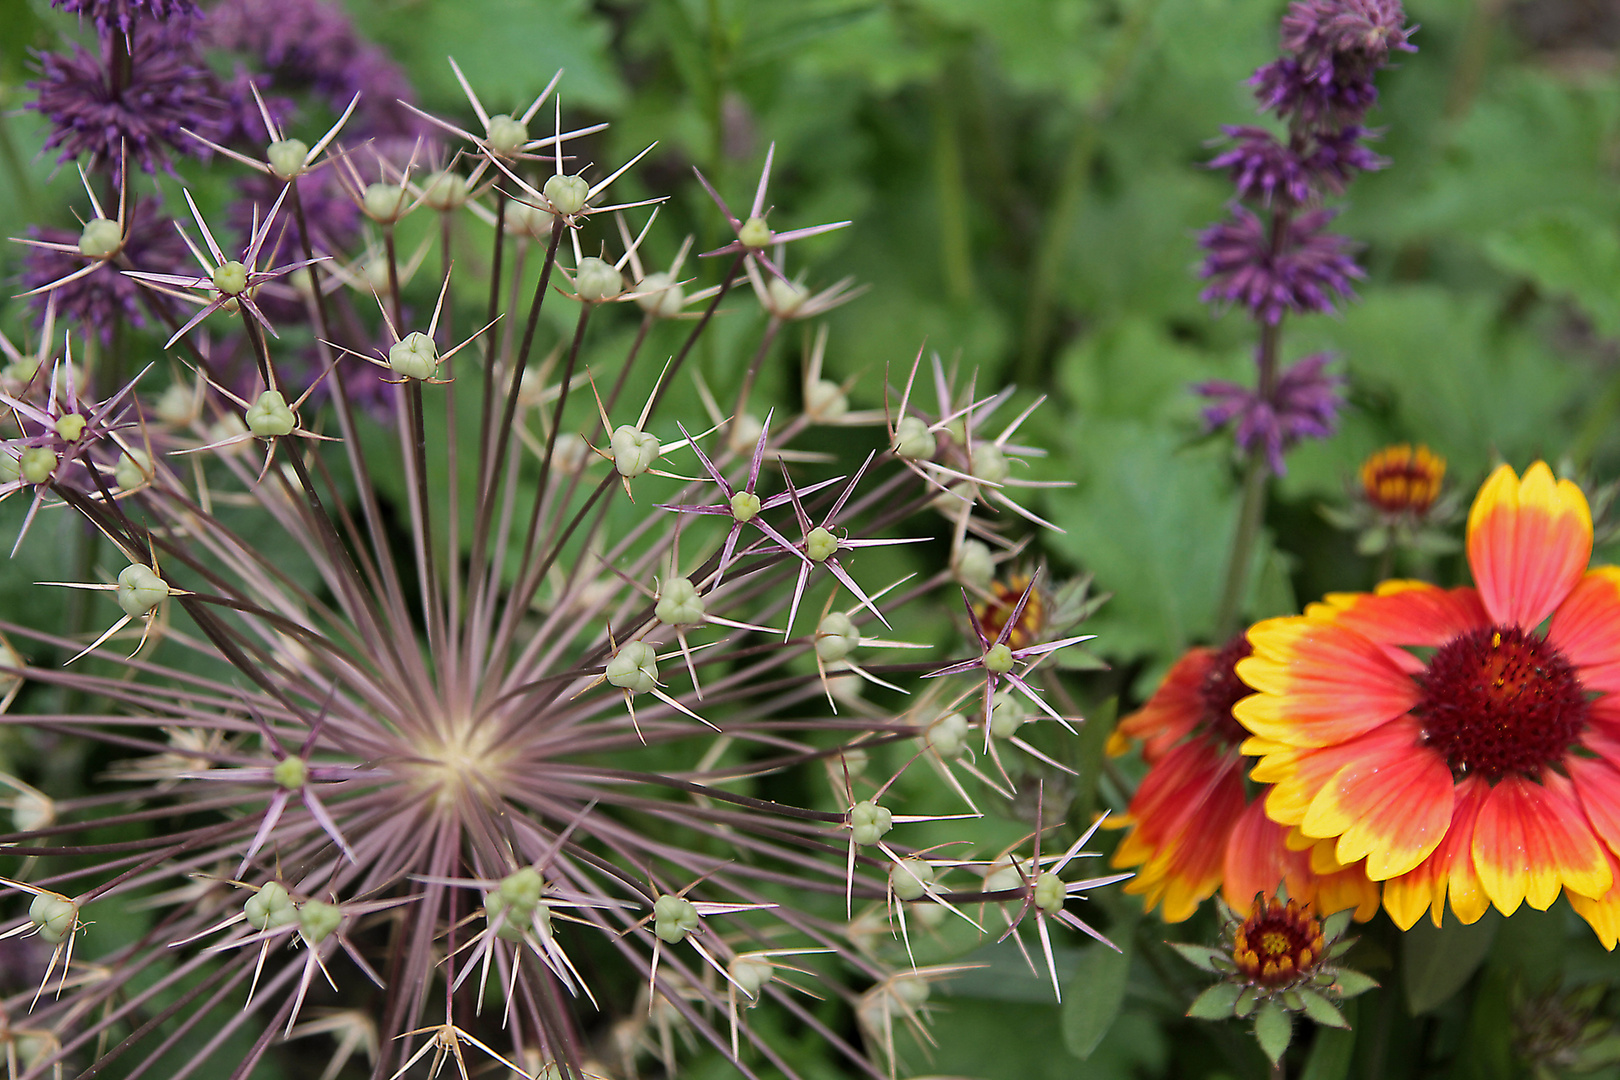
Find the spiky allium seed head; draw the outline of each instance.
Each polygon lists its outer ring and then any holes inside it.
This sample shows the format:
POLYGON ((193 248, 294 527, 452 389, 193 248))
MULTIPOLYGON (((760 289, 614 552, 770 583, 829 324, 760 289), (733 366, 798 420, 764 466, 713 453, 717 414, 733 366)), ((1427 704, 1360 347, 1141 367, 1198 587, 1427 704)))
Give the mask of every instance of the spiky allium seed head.
MULTIPOLYGON (((98 419, 93 398, 55 409, 0 446, 0 494, 64 503, 131 565, 116 581, 71 582, 96 591, 88 607, 113 627, 68 666, 0 679, 8 724, 81 693, 90 737, 107 745, 130 802, 13 801, 13 826, 61 830, 39 849, 35 881, 72 876, 78 897, 0 890, 5 927, 75 947, 75 977, 33 1016, 61 1031, 64 1060, 114 1071, 167 1068, 173 1030, 217 1019, 218 1036, 176 1066, 197 1076, 279 1055, 316 1006, 338 1005, 377 1031, 380 1075, 415 1075, 430 1065, 417 1054, 482 1046, 533 1072, 579 1075, 580 1033, 607 1015, 668 1018, 750 1070, 793 1068, 764 1033, 801 1023, 870 1074, 887 1052, 879 1030, 853 1036, 860 1001, 884 1001, 891 1020, 928 994, 927 979, 891 979, 910 965, 900 941, 855 948, 842 930, 853 904, 930 903, 947 891, 949 863, 932 862, 897 827, 956 799, 935 768, 976 768, 983 672, 922 682, 890 649, 921 648, 910 628, 953 630, 950 574, 921 539, 947 543, 957 525, 924 512, 933 455, 830 462, 794 441, 808 428, 754 386, 751 418, 739 385, 700 383, 684 365, 744 272, 702 263, 696 318, 658 326, 677 344, 621 351, 645 313, 627 304, 582 304, 560 285, 576 261, 572 243, 562 265, 527 241, 582 224, 541 211, 524 247, 527 276, 549 272, 531 348, 527 306, 502 311, 495 363, 459 295, 512 295, 476 277, 511 253, 465 250, 496 233, 450 227, 413 282, 408 254, 322 236, 309 185, 333 169, 299 174, 321 293, 307 279, 302 237, 275 259, 208 238, 189 289, 197 310, 230 298, 240 312, 277 297, 306 307, 312 332, 272 335, 274 318, 210 318, 174 343, 198 374, 151 373, 131 389, 140 412, 120 429, 98 419), (377 379, 397 408, 372 418, 354 389, 353 370, 377 379), (124 1004, 166 978, 197 993, 149 997, 151 1019, 124 1004), (897 716, 899 697, 927 684, 944 696, 897 716), (139 923, 139 933, 110 935, 98 909, 139 923), (577 336, 555 337, 556 304, 579 319, 577 336), (98 836, 123 834, 140 847, 106 855, 98 836)), ((960 423, 934 450, 955 472, 987 443, 1016 462, 1029 454, 983 418, 1006 396, 903 412, 928 436, 952 414, 960 423)), ((6 630, 31 656, 62 649, 63 639, 6 630)), ((713 366, 741 374, 757 340, 713 366)), ((582 198, 575 184, 553 184, 557 199, 582 198)))
POLYGON ((110 52, 95 53, 75 44, 70 54, 40 54, 41 79, 29 85, 38 94, 30 105, 52 125, 44 149, 59 149, 58 162, 85 156, 116 171, 126 155, 148 173, 168 168, 167 153, 172 150, 198 157, 207 150, 182 131, 188 128, 211 137, 218 133, 224 118, 217 82, 193 49, 189 29, 182 20, 167 23, 141 22, 129 36, 127 72, 111 72, 110 52))
POLYGON ((102 35, 114 31, 127 35, 140 23, 148 21, 189 23, 201 14, 196 5, 187 0, 51 0, 52 6, 65 12, 89 19, 102 35))
MULTIPOLYGON (((44 293, 37 293, 29 298, 36 313, 43 315, 48 304, 54 302, 58 317, 69 320, 106 343, 121 318, 136 327, 146 326, 152 314, 141 301, 139 286, 119 272, 118 266, 103 263, 87 274, 44 293)), ((186 266, 190 256, 159 200, 152 196, 134 197, 126 211, 126 230, 120 245, 113 249, 138 269, 170 274, 186 266)), ((24 254, 19 278, 24 291, 32 291, 81 271, 86 261, 53 248, 29 246, 24 254)), ((29 238, 60 244, 84 245, 88 237, 96 251, 84 253, 90 258, 106 258, 100 253, 117 241, 116 223, 111 231, 104 225, 87 226, 77 235, 59 228, 30 228, 29 238)))

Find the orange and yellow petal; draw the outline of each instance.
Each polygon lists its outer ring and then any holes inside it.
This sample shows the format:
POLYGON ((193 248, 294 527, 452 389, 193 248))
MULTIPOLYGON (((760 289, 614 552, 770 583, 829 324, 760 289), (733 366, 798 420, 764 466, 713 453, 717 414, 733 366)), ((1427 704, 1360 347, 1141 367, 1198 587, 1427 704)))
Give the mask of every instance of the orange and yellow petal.
POLYGON ((1543 911, 1554 902, 1562 886, 1584 896, 1601 896, 1608 892, 1613 882, 1605 850, 1587 820, 1569 780, 1548 769, 1538 781, 1515 775, 1505 776, 1490 789, 1476 821, 1472 848, 1474 865, 1487 896, 1502 913, 1509 916, 1522 902, 1543 911))
POLYGON ((1575 892, 1567 893, 1571 906, 1592 928, 1608 951, 1613 951, 1620 942, 1620 861, 1609 851, 1608 860, 1612 877, 1615 883, 1608 892, 1598 897, 1587 897, 1575 892))
POLYGON ((1234 717, 1254 734, 1301 747, 1327 747, 1352 739, 1402 714, 1418 702, 1418 690, 1414 680, 1369 639, 1330 620, 1301 616, 1266 620, 1247 631, 1255 653, 1236 664, 1237 675, 1259 692, 1240 701, 1233 709, 1234 717))
POLYGON ((1190 649, 1172 667, 1157 690, 1141 708, 1120 720, 1107 745, 1107 752, 1114 757, 1128 751, 1130 739, 1143 741, 1143 758, 1151 763, 1163 756, 1171 747, 1192 733, 1202 718, 1204 707, 1201 690, 1217 655, 1214 650, 1202 646, 1190 649))
POLYGON ((1272 785, 1266 796, 1267 813, 1276 821, 1290 825, 1301 826, 1315 798, 1347 764, 1365 760, 1382 760, 1410 755, 1422 739, 1421 726, 1409 714, 1385 724, 1357 738, 1338 745, 1324 748, 1304 748, 1284 747, 1257 739, 1247 740, 1240 748, 1244 753, 1265 752, 1249 773, 1252 780, 1272 785))
POLYGON ((1589 571, 1553 614, 1548 629, 1547 640, 1558 648, 1577 669, 1582 682, 1588 689, 1612 693, 1620 690, 1620 567, 1602 566, 1589 571))
POLYGON ((1582 578, 1591 556, 1593 533, 1589 504, 1578 486, 1571 482, 1556 480, 1545 462, 1536 462, 1520 479, 1509 465, 1501 466, 1488 478, 1478 494, 1469 514, 1467 545, 1469 563, 1486 610, 1495 624, 1533 629, 1558 606, 1582 578))
POLYGON ((1112 860, 1114 867, 1138 867, 1136 876, 1125 887, 1127 892, 1144 896, 1147 910, 1163 905, 1162 916, 1167 923, 1185 920, 1219 887, 1227 838, 1245 803, 1241 758, 1230 749, 1207 739, 1193 739, 1174 747, 1147 772, 1126 813, 1133 828, 1119 843, 1112 860))
POLYGON ((1259 799, 1248 805, 1231 831, 1224 865, 1223 898, 1238 911, 1251 904, 1256 893, 1276 894, 1279 885, 1286 887, 1289 898, 1311 903, 1321 915, 1353 907, 1356 921, 1365 921, 1376 913, 1379 903, 1379 887, 1367 879, 1360 867, 1342 867, 1335 863, 1324 873, 1316 872, 1311 851, 1295 849, 1289 842, 1288 830, 1268 818, 1263 810, 1264 799, 1259 799))
POLYGON ((1385 881, 1383 885, 1383 902, 1393 921, 1403 930, 1410 929, 1427 910, 1435 926, 1442 925, 1443 913, 1449 896, 1452 911, 1465 925, 1477 921, 1489 907, 1489 901, 1474 868, 1472 851, 1475 822, 1490 786, 1482 777, 1474 776, 1465 778, 1455 786, 1453 815, 1445 837, 1432 853, 1411 871, 1385 881))
POLYGON ((1454 809, 1454 782, 1449 768, 1440 756, 1422 744, 1420 726, 1409 717, 1387 727, 1405 734, 1405 738, 1366 740, 1311 800, 1300 826, 1305 834, 1319 839, 1338 837, 1335 857, 1344 865, 1366 859, 1366 873, 1372 880, 1382 880, 1410 871, 1439 845, 1449 827, 1454 809))
POLYGON ((1461 634, 1490 623, 1477 591, 1470 587, 1443 589, 1424 582, 1394 579, 1380 584, 1376 593, 1329 594, 1322 603, 1308 606, 1307 615, 1317 611, 1383 647, 1392 660, 1411 675, 1423 670, 1423 663, 1408 647, 1439 647, 1461 634))
MULTIPOLYGON (((1594 832, 1612 852, 1620 852, 1620 770, 1615 767, 1614 760, 1605 756, 1590 758, 1569 754, 1565 760, 1565 767, 1585 817, 1594 832)), ((1611 739, 1609 746, 1611 752, 1616 748, 1611 739)))

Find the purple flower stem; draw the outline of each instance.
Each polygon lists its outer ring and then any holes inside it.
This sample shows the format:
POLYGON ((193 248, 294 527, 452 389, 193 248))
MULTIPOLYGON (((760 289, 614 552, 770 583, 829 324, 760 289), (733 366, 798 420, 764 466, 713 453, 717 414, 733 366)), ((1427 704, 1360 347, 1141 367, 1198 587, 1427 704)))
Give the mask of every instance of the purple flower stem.
MULTIPOLYGON (((1264 518, 1268 485, 1271 467, 1262 444, 1257 443, 1248 450, 1238 522, 1230 551, 1221 597, 1216 610, 1213 641, 1225 641, 1237 631, 1253 558, 1253 551, 1264 518)), ((1281 321, 1261 322, 1257 363, 1259 396, 1268 402, 1276 394, 1281 321)), ((1279 249, 1288 227, 1289 210, 1280 207, 1272 211, 1270 230, 1273 253, 1279 249)))

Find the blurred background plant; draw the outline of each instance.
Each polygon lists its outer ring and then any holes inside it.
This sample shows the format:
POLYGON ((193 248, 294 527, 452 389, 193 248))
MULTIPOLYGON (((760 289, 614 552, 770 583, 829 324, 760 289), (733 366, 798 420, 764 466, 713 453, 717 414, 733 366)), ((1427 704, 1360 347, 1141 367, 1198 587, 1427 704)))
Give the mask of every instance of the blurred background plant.
MULTIPOLYGON (((1085 626, 1111 670, 1070 678, 1091 723, 1075 811, 1124 806, 1143 766, 1131 757, 1099 776, 1109 704, 1140 705, 1189 646, 1214 643, 1229 546, 1240 516, 1243 463, 1226 437, 1205 435, 1193 383, 1252 378, 1254 330, 1235 317, 1213 318, 1199 299, 1197 231, 1222 215, 1231 190, 1209 138, 1254 111, 1247 75, 1275 56, 1282 4, 1269 0, 811 0, 417 1, 352 5, 357 43, 382 46, 425 110, 464 117, 465 101, 444 56, 451 53, 501 108, 528 103, 562 67, 569 126, 611 120, 596 159, 620 163, 657 138, 661 149, 616 189, 625 200, 674 191, 662 220, 706 251, 731 238, 685 167, 696 164, 722 193, 747 189, 769 142, 778 146, 772 198, 802 223, 854 218, 853 227, 791 251, 786 273, 815 291, 853 273, 870 291, 831 312, 823 376, 833 384, 864 373, 870 408, 885 367, 907 364, 921 342, 979 372, 979 387, 1018 383, 1013 409, 1050 393, 1018 438, 1049 450, 1028 475, 1074 483, 1021 500, 1062 529, 1038 541, 1056 578, 1089 573, 1110 599, 1085 626)), ((1291 612, 1327 592, 1368 587, 1388 570, 1453 583, 1465 577, 1448 511, 1501 459, 1521 467, 1540 456, 1598 487, 1620 469, 1620 93, 1614 75, 1620 20, 1610 4, 1569 0, 1418 0, 1407 9, 1420 54, 1396 57, 1369 118, 1391 167, 1359 178, 1333 227, 1362 243, 1358 302, 1289 329, 1292 351, 1332 351, 1347 400, 1334 438, 1299 445, 1272 487, 1240 610, 1250 618, 1291 612), (1381 518, 1369 457, 1390 444, 1420 444, 1443 462, 1444 490, 1423 517, 1381 518)), ((1596 1031, 1616 1013, 1613 999, 1581 990, 1612 978, 1612 960, 1561 902, 1548 912, 1396 933, 1380 918, 1361 929, 1355 965, 1386 984, 1346 1005, 1353 1031, 1297 1040, 1291 1054, 1315 1077, 1620 1075, 1602 1054, 1557 1053, 1558 1030, 1596 1031)), ((1200 987, 1155 942, 1214 938, 1212 913, 1168 932, 1129 898, 1098 894, 1112 937, 1137 944, 1121 957, 1094 946, 1060 948, 1061 1007, 1014 955, 936 984, 934 1001, 950 1011, 929 1069, 964 1076, 1259 1076, 1255 1047, 1180 1018, 1200 987)), ((78 19, 29 0, 0 0, 0 234, 23 237, 34 226, 79 232, 66 208, 82 202, 72 170, 36 153, 47 131, 25 86, 41 69, 30 51, 87 31, 78 19)), ((339 112, 351 88, 300 75, 295 33, 246 2, 232 38, 201 42, 218 78, 269 68, 339 112)), ((26 544, 0 580, 0 607, 13 619, 56 632, 85 629, 82 605, 43 600, 33 580, 85 580, 69 544, 26 544)), ((758 379, 760 402, 796 402, 810 341, 787 331, 758 379)), ((747 319, 722 320, 696 349, 701 371, 732 383, 747 360, 747 319)), ((67 781, 103 765, 6 735, 11 769, 67 781)), ((694 1075, 726 1075, 721 1054, 695 1047, 681 1068, 694 1075)), ((832 1075, 840 1066, 805 1038, 802 1072, 832 1075)), ((30 336, 22 302, 0 312, 12 341, 30 336)), ((197 196, 210 214, 232 198, 204 180, 197 196)), ((1620 558, 1601 522, 1596 562, 1620 558)), ((564 339, 560 304, 542 332, 564 339)))

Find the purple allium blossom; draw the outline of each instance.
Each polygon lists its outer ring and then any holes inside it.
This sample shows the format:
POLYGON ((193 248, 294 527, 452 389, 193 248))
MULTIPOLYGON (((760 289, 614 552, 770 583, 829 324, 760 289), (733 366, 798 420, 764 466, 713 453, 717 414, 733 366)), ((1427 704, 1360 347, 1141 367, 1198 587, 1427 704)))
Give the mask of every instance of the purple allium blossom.
MULTIPOLYGON (((104 263, 89 274, 50 291, 30 297, 31 306, 42 314, 53 296, 58 313, 77 322, 84 332, 97 334, 104 343, 109 341, 120 316, 136 327, 145 326, 145 312, 139 297, 142 287, 110 263, 104 263)), ((165 273, 176 272, 186 265, 189 253, 169 217, 156 197, 135 199, 128 209, 129 229, 121 252, 135 268, 165 273)), ((83 267, 85 259, 47 248, 30 247, 22 262, 20 282, 25 292, 68 276, 83 267)), ((63 229, 35 227, 28 232, 34 238, 66 244, 77 244, 80 234, 63 229)))
POLYGON ((52 6, 65 12, 90 19, 99 33, 104 35, 115 31, 128 36, 138 23, 174 21, 184 25, 201 14, 196 5, 189 0, 51 0, 52 6))
POLYGON ((235 75, 221 85, 223 117, 212 140, 228 146, 243 145, 251 147, 254 153, 261 153, 268 143, 275 141, 265 126, 258 102, 254 97, 252 87, 258 83, 263 104, 278 127, 286 129, 297 113, 296 103, 285 97, 268 93, 262 88, 267 79, 238 67, 235 75))
POLYGON ((77 44, 70 55, 39 53, 42 79, 30 84, 38 96, 30 105, 49 121, 54 129, 45 141, 45 150, 61 148, 57 161, 65 162, 87 154, 92 166, 105 161, 116 172, 122 148, 149 174, 167 166, 166 147, 205 157, 207 150, 184 133, 183 127, 211 136, 224 119, 217 82, 192 48, 189 29, 181 19, 169 23, 139 23, 129 39, 127 76, 117 78, 110 69, 111 49, 104 47, 98 57, 77 44))
POLYGON ((350 131, 352 135, 412 134, 418 130, 418 121, 397 102, 414 100, 414 92, 403 72, 380 48, 362 40, 341 7, 318 0, 225 0, 212 9, 203 33, 208 45, 248 55, 274 75, 278 85, 287 88, 310 87, 340 112, 358 92, 362 99, 350 131))
POLYGON ((1335 430, 1338 411, 1343 406, 1342 377, 1323 370, 1333 357, 1327 353, 1316 353, 1302 359, 1282 373, 1268 399, 1261 391, 1222 379, 1195 385, 1195 392, 1210 401, 1203 414, 1207 429, 1212 431, 1234 422, 1233 440, 1246 454, 1263 450, 1273 474, 1285 474, 1284 453, 1304 438, 1326 438, 1335 430))
POLYGON ((1246 307, 1257 320, 1274 325, 1287 313, 1332 312, 1339 298, 1353 298, 1352 281, 1366 275, 1349 253, 1351 240, 1324 230, 1337 211, 1317 210, 1275 221, 1280 233, 1247 208, 1234 203, 1231 218, 1202 232, 1198 243, 1208 252, 1200 275, 1211 282, 1199 297, 1207 303, 1246 307))
MULTIPOLYGON (((316 255, 336 255, 347 251, 359 237, 360 212, 339 183, 332 168, 324 168, 303 174, 297 180, 297 191, 305 218, 311 230, 311 245, 316 255)), ((241 177, 236 185, 241 196, 230 204, 227 219, 230 228, 240 236, 248 236, 255 220, 262 221, 285 189, 286 182, 255 171, 241 177)), ((276 232, 272 234, 268 257, 275 262, 302 257, 304 249, 297 217, 290 209, 285 209, 276 232)))

